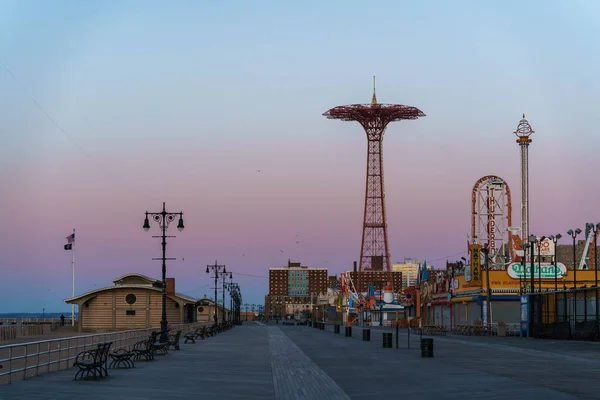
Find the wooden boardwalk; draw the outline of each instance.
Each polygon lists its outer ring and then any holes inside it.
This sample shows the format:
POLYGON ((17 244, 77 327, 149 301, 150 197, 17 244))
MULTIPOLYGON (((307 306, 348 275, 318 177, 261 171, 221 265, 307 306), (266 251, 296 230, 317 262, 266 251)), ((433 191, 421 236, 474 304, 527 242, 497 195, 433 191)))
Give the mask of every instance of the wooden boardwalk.
POLYGON ((181 351, 171 351, 167 356, 156 356, 154 361, 138 361, 134 369, 109 370, 110 378, 103 380, 72 381, 77 368, 45 374, 9 385, 0 385, 0 399, 42 399, 69 398, 102 399, 184 399, 191 398, 224 399, 274 399, 274 393, 268 337, 265 327, 249 323, 204 340, 197 340, 195 344, 184 344, 182 339, 181 351))
MULTIPOLYGON (((435 338, 435 358, 421 358, 416 336, 411 348, 382 349, 382 329, 372 329, 370 342, 362 341, 358 328, 353 338, 346 338, 342 335, 303 326, 265 325, 249 322, 214 337, 181 346, 181 351, 174 351, 151 362, 140 361, 131 370, 110 370, 111 378, 97 381, 73 381, 74 369, 46 374, 0 387, 0 399, 44 399, 67 398, 104 399, 109 398, 140 399, 239 399, 316 400, 394 398, 398 397, 432 399, 509 399, 513 400, 542 398, 546 400, 599 399, 597 377, 600 372, 599 346, 594 343, 581 343, 527 340, 504 340, 500 338, 435 338)), ((407 343, 404 335, 400 343, 407 343)))

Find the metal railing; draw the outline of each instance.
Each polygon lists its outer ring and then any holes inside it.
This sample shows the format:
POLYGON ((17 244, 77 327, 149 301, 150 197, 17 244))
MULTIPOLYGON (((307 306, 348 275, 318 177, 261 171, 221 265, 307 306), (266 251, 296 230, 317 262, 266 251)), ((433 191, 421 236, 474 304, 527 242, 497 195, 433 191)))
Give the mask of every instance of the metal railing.
POLYGON ((0 340, 13 340, 25 336, 36 336, 43 335, 51 331, 52 326, 48 324, 42 325, 43 324, 32 325, 0 325, 0 340))
MULTIPOLYGON (((32 342, 0 346, 0 384, 7 384, 16 380, 25 379, 47 372, 51 372, 71 368, 74 360, 80 352, 93 349, 101 342, 113 342, 111 349, 124 348, 131 348, 135 343, 148 338, 153 331, 159 330, 159 328, 147 328, 141 329, 66 337, 32 342)), ((183 330, 182 335, 204 325, 207 325, 207 321, 169 326, 173 330, 183 330)))

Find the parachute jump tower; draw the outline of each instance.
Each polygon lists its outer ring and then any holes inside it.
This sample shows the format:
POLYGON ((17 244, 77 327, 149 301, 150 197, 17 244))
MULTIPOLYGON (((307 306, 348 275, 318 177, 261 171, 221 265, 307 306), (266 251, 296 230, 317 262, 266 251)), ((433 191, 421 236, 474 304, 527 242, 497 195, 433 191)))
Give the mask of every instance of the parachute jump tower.
POLYGON ((367 156, 366 187, 361 251, 356 286, 360 289, 361 272, 368 270, 385 270, 391 273, 384 192, 384 182, 382 148, 383 135, 389 122, 404 120, 413 120, 426 115, 416 107, 394 104, 381 104, 377 102, 375 90, 375 77, 373 77, 373 94, 371 104, 354 104, 335 107, 322 114, 328 118, 346 121, 357 121, 364 129, 368 139, 367 156))

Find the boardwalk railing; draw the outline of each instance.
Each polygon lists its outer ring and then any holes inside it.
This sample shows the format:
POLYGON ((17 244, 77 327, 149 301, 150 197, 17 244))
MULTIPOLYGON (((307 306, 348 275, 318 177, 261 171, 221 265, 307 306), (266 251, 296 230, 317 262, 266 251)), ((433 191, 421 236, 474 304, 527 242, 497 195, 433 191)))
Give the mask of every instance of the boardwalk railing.
MULTIPOLYGON (((13 324, 51 324, 53 325, 58 324, 61 322, 60 318, 55 317, 35 318, 31 318, 0 318, 0 324, 8 325, 13 324)), ((65 325, 71 325, 71 319, 70 315, 65 317, 65 325)), ((75 326, 77 323, 77 316, 75 319, 75 326)))
MULTIPOLYGON (((25 379, 39 375, 40 373, 56 371, 71 368, 76 357, 80 352, 93 349, 100 342, 113 342, 111 349, 125 347, 129 348, 139 341, 146 339, 150 336, 151 332, 159 330, 158 328, 141 329, 85 335, 0 346, 0 384, 6 384, 16 380, 25 379)), ((208 323, 206 322, 199 322, 171 326, 172 330, 182 330, 184 334, 208 323)))
POLYGON ((0 340, 13 340, 19 337, 26 336, 31 336, 42 335, 50 332, 52 328, 50 324, 43 325, 0 325, 0 340))

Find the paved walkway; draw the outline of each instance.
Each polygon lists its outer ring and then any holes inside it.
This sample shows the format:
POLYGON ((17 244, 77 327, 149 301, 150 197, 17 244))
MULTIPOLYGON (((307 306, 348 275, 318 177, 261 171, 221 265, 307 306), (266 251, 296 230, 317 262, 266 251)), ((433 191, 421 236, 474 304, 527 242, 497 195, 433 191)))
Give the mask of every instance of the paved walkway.
POLYGON ((406 331, 399 336, 401 348, 386 349, 382 347, 382 329, 372 329, 370 342, 360 341, 361 331, 354 327, 354 338, 345 338, 343 334, 334 334, 331 327, 324 331, 304 326, 263 325, 255 323, 246 324, 195 344, 182 344, 182 350, 149 362, 138 362, 132 370, 110 370, 111 378, 101 381, 72 381, 75 370, 61 371, 0 387, 0 399, 42 399, 78 397, 88 399, 105 399, 111 397, 133 399, 177 398, 238 399, 366 399, 400 397, 427 399, 537 399, 551 400, 600 398, 600 385, 596 382, 600 372, 600 359, 580 354, 585 347, 595 355, 600 351, 600 346, 593 343, 578 343, 562 342, 557 346, 549 342, 535 341, 535 350, 527 350, 523 344, 533 340, 517 339, 512 342, 499 338, 447 337, 435 338, 435 358, 421 359, 416 339, 408 349, 406 331), (544 350, 544 346, 553 349, 558 346, 563 353, 544 350), (569 345, 576 349, 569 353, 569 345))

